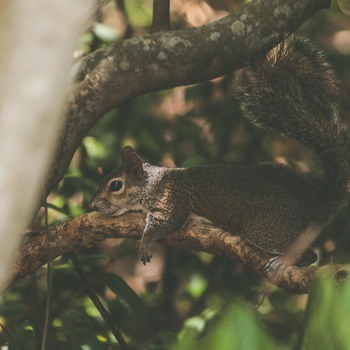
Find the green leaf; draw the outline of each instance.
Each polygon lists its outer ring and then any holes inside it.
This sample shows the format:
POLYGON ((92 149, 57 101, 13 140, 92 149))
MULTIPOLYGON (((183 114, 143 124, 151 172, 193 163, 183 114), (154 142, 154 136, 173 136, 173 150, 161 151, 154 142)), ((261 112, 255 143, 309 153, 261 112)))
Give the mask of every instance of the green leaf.
POLYGON ((270 338, 263 328, 259 321, 257 314, 247 307, 237 303, 232 305, 222 320, 215 329, 212 336, 211 343, 208 349, 234 350, 234 349, 257 350, 255 349, 264 350, 276 349, 277 345, 273 344, 270 338))
POLYGON ((350 318, 350 282, 348 281, 340 286, 336 286, 332 278, 325 278, 318 282, 314 290, 311 295, 311 302, 310 315, 305 338, 306 349, 313 349, 323 350, 333 349, 350 349, 350 334, 349 330, 350 318), (326 332, 322 337, 320 332, 326 332))
POLYGON ((187 287, 187 289, 192 296, 196 298, 199 298, 203 293, 206 289, 208 284, 207 280, 202 276, 198 274, 194 274, 189 281, 187 287))
POLYGON ((224 315, 220 316, 220 320, 215 324, 213 329, 208 333, 206 331, 208 327, 208 323, 218 314, 214 311, 208 312, 202 316, 192 318, 186 321, 185 328, 180 335, 180 343, 172 349, 175 350, 189 350, 194 348, 200 346, 202 350, 214 350, 218 349, 223 350, 257 350, 268 350, 277 348, 263 328, 259 321, 257 314, 247 307, 236 303, 228 308, 224 315))
POLYGON ((93 26, 92 30, 97 37, 103 41, 107 43, 110 43, 115 41, 119 38, 120 34, 117 29, 98 22, 95 22, 93 26))
POLYGON ((25 324, 27 325, 24 325, 19 328, 11 339, 10 343, 9 350, 22 350, 27 348, 31 348, 29 344, 33 344, 35 335, 34 334, 34 329, 31 325, 25 324))

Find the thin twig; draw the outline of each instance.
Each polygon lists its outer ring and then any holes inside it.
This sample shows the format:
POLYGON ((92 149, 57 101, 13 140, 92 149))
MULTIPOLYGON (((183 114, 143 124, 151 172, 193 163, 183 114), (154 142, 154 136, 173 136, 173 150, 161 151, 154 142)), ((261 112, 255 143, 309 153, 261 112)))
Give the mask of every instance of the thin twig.
POLYGON ((30 275, 32 296, 32 300, 33 306, 36 311, 34 314, 35 333, 36 343, 36 348, 39 350, 41 349, 42 338, 42 334, 41 329, 42 331, 41 318, 41 310, 39 302, 38 294, 37 277, 36 271, 33 271, 30 275))
POLYGON ((153 15, 151 28, 151 32, 163 31, 171 29, 170 24, 170 0, 153 0, 153 15))
MULTIPOLYGON (((45 311, 45 315, 43 333, 42 339, 41 350, 45 350, 46 348, 47 339, 49 323, 50 315, 51 302, 52 290, 52 269, 51 262, 48 262, 47 267, 47 297, 45 311)), ((45 229, 49 228, 48 227, 48 206, 46 201, 44 206, 45 210, 45 229)), ((50 250, 50 246, 48 243, 47 249, 50 250)))
POLYGON ((121 332, 116 327, 113 321, 111 316, 102 303, 95 292, 92 288, 89 281, 86 276, 82 265, 79 259, 75 253, 70 253, 69 255, 72 262, 79 276, 85 285, 86 291, 89 297, 99 312, 101 316, 119 344, 122 350, 127 350, 128 348, 127 344, 121 332))

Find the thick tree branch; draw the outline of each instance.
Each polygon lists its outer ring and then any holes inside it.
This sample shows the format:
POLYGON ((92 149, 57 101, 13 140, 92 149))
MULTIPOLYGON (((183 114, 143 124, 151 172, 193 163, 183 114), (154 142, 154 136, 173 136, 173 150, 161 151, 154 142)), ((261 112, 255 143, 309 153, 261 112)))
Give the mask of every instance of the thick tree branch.
POLYGON ((90 128, 108 111, 125 99, 149 92, 181 85, 191 84, 221 76, 243 65, 244 57, 253 43, 259 43, 266 36, 275 32, 292 32, 317 11, 330 6, 330 0, 255 0, 246 6, 239 12, 202 27, 170 32, 160 32, 145 36, 128 39, 92 53, 77 63, 72 72, 72 81, 68 99, 69 103, 66 115, 65 127, 60 136, 60 142, 50 168, 50 173, 44 186, 46 195, 61 180, 75 151, 90 128))
MULTIPOLYGON (((82 247, 89 247, 98 242, 110 238, 119 238, 140 239, 145 223, 143 213, 129 213, 117 218, 104 216, 96 212, 91 213, 82 215, 54 225, 23 247, 20 257, 13 271, 12 280, 22 277, 62 254, 74 251, 82 247)), ((207 252, 211 254, 224 256, 229 259, 236 259, 262 274, 265 266, 271 256, 249 245, 238 236, 234 236, 210 224, 191 219, 184 229, 167 237, 163 242, 168 245, 207 252)), ((278 282, 272 281, 271 282, 286 290, 295 293, 307 293, 313 280, 326 273, 332 274, 337 283, 347 278, 350 268, 346 265, 327 265, 320 267, 300 267, 291 266, 286 269, 278 282)))

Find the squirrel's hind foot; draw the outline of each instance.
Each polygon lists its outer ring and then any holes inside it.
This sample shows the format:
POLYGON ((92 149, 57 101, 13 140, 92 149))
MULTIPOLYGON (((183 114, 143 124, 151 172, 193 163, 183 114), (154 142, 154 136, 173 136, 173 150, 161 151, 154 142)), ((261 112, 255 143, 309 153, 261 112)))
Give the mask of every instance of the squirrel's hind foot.
POLYGON ((271 258, 264 268, 264 274, 268 280, 275 282, 280 281, 283 277, 286 268, 293 265, 295 266, 302 267, 307 266, 313 263, 317 260, 317 255, 312 249, 308 249, 303 255, 298 258, 293 257, 285 255, 281 255, 271 258))

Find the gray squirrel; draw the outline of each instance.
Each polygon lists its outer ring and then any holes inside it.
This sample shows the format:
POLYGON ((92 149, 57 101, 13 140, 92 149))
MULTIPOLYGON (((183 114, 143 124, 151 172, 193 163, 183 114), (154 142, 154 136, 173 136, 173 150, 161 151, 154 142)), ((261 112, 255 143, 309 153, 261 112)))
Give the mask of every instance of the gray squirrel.
POLYGON ((265 273, 270 276, 289 265, 305 266, 314 262, 318 257, 309 246, 340 206, 344 205, 349 195, 350 163, 350 145, 339 119, 338 94, 335 75, 320 50, 315 48, 308 40, 295 35, 286 35, 280 44, 280 38, 276 35, 267 39, 235 82, 235 92, 242 111, 247 118, 260 127, 274 129, 310 148, 320 157, 324 168, 325 178, 323 185, 319 186, 302 175, 295 172, 288 167, 274 163, 265 163, 252 166, 222 165, 212 165, 187 168, 170 168, 154 166, 143 162, 137 153, 130 147, 125 147, 122 152, 122 163, 120 167, 107 175, 91 202, 91 208, 107 215, 118 216, 130 210, 142 210, 147 213, 144 231, 138 246, 138 255, 144 264, 152 259, 149 249, 151 243, 183 227, 191 213, 204 217, 220 228, 240 236, 249 244, 273 255, 265 269, 265 273))

